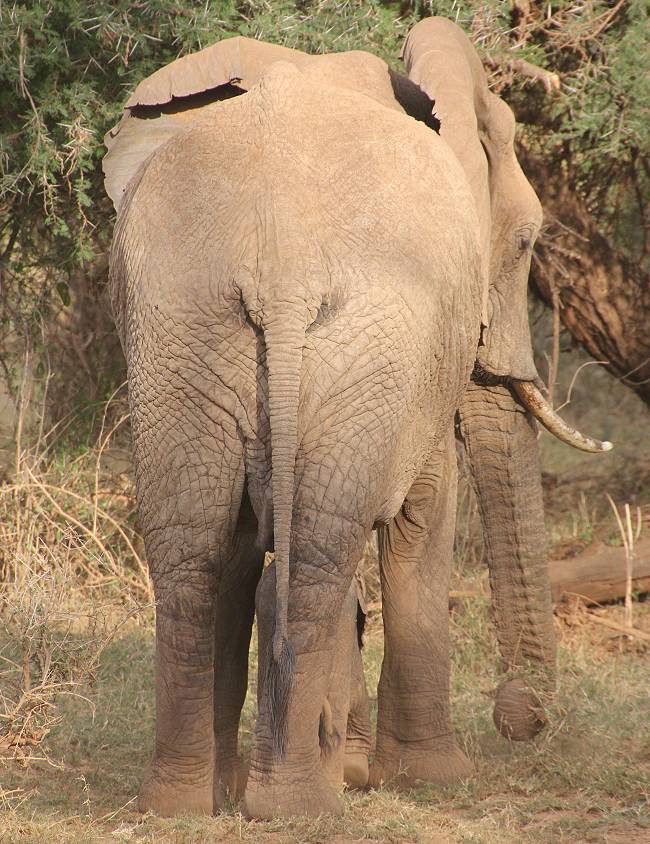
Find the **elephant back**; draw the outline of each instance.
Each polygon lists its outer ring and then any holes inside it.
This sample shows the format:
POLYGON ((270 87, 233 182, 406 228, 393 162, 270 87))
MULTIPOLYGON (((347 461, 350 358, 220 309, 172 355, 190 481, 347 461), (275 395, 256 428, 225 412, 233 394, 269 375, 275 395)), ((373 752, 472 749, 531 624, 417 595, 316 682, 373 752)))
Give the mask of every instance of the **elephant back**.
POLYGON ((118 210, 127 185, 142 164, 162 145, 177 134, 204 120, 218 102, 242 95, 258 84, 271 65, 284 61, 318 81, 323 81, 338 88, 357 91, 400 113, 407 111, 422 120, 428 120, 431 112, 430 101, 413 83, 393 71, 378 57, 361 50, 322 55, 310 55, 300 51, 243 37, 235 37, 220 41, 198 52, 182 57, 158 70, 139 84, 126 102, 121 121, 106 134, 104 141, 107 151, 103 163, 106 190, 118 210), (409 101, 404 108, 400 100, 409 101))

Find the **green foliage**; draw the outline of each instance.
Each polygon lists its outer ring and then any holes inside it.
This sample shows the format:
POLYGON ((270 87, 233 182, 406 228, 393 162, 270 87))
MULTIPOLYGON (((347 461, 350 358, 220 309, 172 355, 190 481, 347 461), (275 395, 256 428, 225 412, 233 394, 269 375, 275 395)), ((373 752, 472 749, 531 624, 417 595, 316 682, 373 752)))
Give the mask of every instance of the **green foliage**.
POLYGON ((214 39, 233 31, 233 10, 229 5, 192 12, 193 2, 177 13, 178 4, 167 0, 152 3, 70 2, 66 0, 49 0, 41 3, 18 5, 0 17, 0 108, 3 115, 0 154, 4 220, 18 221, 21 259, 29 265, 48 266, 53 259, 59 267, 87 261, 108 240, 109 228, 105 225, 109 207, 104 198, 101 178, 102 136, 117 118, 126 93, 137 81, 183 53, 202 48, 210 35, 214 39))
POLYGON ((397 54, 397 38, 404 28, 395 24, 395 14, 374 1, 348 0, 331 4, 285 0, 272 4, 260 0, 224 1, 198 4, 184 0, 153 0, 147 3, 68 0, 45 0, 37 3, 22 3, 0 12, 0 269, 3 279, 3 326, 26 331, 31 321, 55 305, 69 305, 65 275, 106 248, 111 232, 112 209, 104 194, 101 167, 103 134, 116 122, 127 94, 142 78, 181 55, 200 49, 217 40, 238 34, 269 40, 312 52, 350 49, 362 46, 386 56, 397 54))
POLYGON ((545 154, 554 168, 562 166, 597 211, 604 228, 612 228, 631 253, 646 246, 634 222, 648 188, 650 140, 648 129, 650 79, 640 58, 650 52, 650 11, 646 0, 629 0, 625 3, 597 0, 560 0, 552 5, 525 1, 486 0, 479 6, 467 0, 407 0, 401 3, 376 0, 213 0, 200 4, 186 0, 38 0, 0 8, 0 264, 4 324, 24 329, 31 318, 53 307, 67 306, 66 274, 106 249, 110 237, 112 209, 104 194, 101 173, 102 137, 118 118, 122 103, 135 84, 160 66, 222 38, 240 34, 311 52, 368 49, 398 67, 400 44, 408 28, 425 15, 438 14, 457 19, 492 63, 491 82, 510 101, 527 127, 526 141, 545 154), (521 58, 560 74, 563 88, 548 96, 540 85, 509 71, 506 58, 521 58))

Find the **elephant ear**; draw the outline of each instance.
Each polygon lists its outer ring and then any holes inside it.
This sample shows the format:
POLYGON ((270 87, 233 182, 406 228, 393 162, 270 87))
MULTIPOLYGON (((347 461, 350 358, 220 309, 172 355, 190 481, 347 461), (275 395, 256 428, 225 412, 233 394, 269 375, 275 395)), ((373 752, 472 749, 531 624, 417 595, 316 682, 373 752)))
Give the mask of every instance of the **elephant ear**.
POLYGON ((468 37, 454 22, 433 16, 420 21, 408 34, 402 53, 409 79, 418 85, 434 102, 441 136, 452 149, 467 175, 480 219, 484 277, 483 323, 486 328, 478 355, 480 366, 495 376, 532 380, 537 376, 533 360, 527 309, 527 267, 524 274, 514 271, 511 256, 504 256, 504 243, 515 243, 518 221, 527 214, 536 219, 542 215, 539 203, 518 164, 514 149, 515 122, 509 107, 488 89, 487 78, 480 59, 468 37))
POLYGON ((105 135, 104 142, 108 150, 103 160, 106 190, 117 211, 127 186, 141 165, 163 144, 180 131, 186 130, 192 123, 204 120, 217 102, 244 93, 256 84, 267 67, 275 61, 288 61, 300 68, 309 57, 299 51, 242 37, 236 37, 218 42, 198 52, 181 58, 158 70, 139 84, 127 102, 120 122, 105 135))

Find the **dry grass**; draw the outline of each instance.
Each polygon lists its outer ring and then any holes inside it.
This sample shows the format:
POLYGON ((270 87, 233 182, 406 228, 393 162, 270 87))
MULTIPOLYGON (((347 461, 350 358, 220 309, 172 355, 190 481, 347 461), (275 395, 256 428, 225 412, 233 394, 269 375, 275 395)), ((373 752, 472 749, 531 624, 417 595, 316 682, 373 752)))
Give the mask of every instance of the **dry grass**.
MULTIPOLYGON (((145 566, 134 548, 135 536, 128 524, 133 505, 130 479, 107 474, 101 461, 114 429, 102 435, 97 448, 85 451, 75 458, 48 455, 47 437, 39 437, 39 448, 18 454, 16 479, 0 487, 0 753, 0 771, 12 762, 24 766, 37 760, 59 765, 49 752, 48 734, 61 722, 61 700, 66 696, 78 696, 92 709, 92 688, 102 652, 125 622, 148 607, 151 621, 151 591, 145 566)), ((0 784, 0 798, 6 792, 0 784)), ((10 796, 20 800, 19 792, 10 796)))
MULTIPOLYGON (((146 625, 127 624, 102 655, 94 691, 94 712, 74 697, 61 704, 62 721, 51 734, 51 751, 65 769, 36 765, 8 772, 5 789, 24 799, 5 814, 0 840, 46 842, 123 840, 186 842, 229 841, 308 842, 491 842, 607 841, 625 833, 621 841, 650 841, 650 743, 647 726, 650 668, 647 651, 610 637, 610 632, 591 626, 579 607, 557 620, 560 647, 558 695, 549 729, 530 745, 509 744, 498 736, 491 723, 491 694, 496 684, 495 644, 485 597, 468 598, 451 616, 454 647, 453 696, 458 737, 476 764, 476 777, 464 784, 448 789, 423 789, 403 796, 386 791, 346 794, 344 818, 262 823, 244 821, 236 807, 218 818, 163 820, 134 813, 133 802, 151 744, 153 724, 153 631, 146 625)), ((378 614, 372 613, 365 657, 369 687, 375 689, 383 651, 378 614)), ((254 719, 254 685, 243 712, 242 739, 247 746, 254 719)), ((636 616, 650 626, 650 607, 639 603, 636 616)), ((469 581, 464 586, 480 593, 480 583, 469 581)), ((622 607, 607 611, 614 617, 622 616, 622 607)))
MULTIPOLYGON (((497 681, 497 658, 475 503, 466 485, 461 488, 454 589, 469 596, 456 599, 452 613, 454 717, 459 740, 475 763, 476 777, 451 789, 424 789, 400 796, 388 791, 345 794, 345 817, 260 823, 244 821, 236 806, 217 818, 163 820, 135 813, 134 800, 153 739, 153 630, 149 583, 139 553, 128 464, 110 444, 124 414, 115 412, 97 447, 69 456, 69 452, 22 454, 18 479, 0 487, 0 535, 3 579, 0 588, 0 747, 4 740, 4 760, 0 762, 0 842, 101 842, 127 840, 147 842, 349 842, 353 841, 504 844, 564 842, 650 843, 650 697, 650 657, 647 643, 594 623, 593 612, 618 624, 624 621, 623 605, 587 611, 582 604, 563 605, 556 620, 559 643, 559 682, 548 729, 529 745, 510 744, 496 734, 491 719, 492 697, 497 681)), ((590 433, 616 441, 612 458, 579 457, 543 437, 542 449, 550 535, 554 544, 585 545, 596 536, 614 539, 618 530, 604 494, 643 507, 650 501, 650 472, 639 457, 639 427, 646 422, 626 398, 602 392, 598 406, 581 419, 580 389, 595 394, 591 382, 575 389, 572 420, 590 433)), ((369 618, 365 663, 369 689, 375 690, 383 657, 377 570, 371 546, 364 562, 368 580, 369 618)), ((250 689, 242 717, 242 747, 249 746, 255 714, 255 656, 253 652, 250 689)), ((634 625, 650 633, 650 604, 633 600, 634 625)))

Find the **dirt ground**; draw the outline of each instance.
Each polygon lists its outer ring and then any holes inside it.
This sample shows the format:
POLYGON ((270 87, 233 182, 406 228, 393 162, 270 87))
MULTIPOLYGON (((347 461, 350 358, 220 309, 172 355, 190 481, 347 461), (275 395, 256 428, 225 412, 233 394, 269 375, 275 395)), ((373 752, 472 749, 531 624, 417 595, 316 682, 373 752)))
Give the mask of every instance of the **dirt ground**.
MULTIPOLYGON (((134 799, 151 744, 153 724, 152 630, 149 623, 133 624, 105 652, 91 707, 86 701, 70 697, 64 704, 64 719, 51 738, 52 755, 57 767, 40 762, 25 769, 8 765, 2 770, 5 810, 0 826, 0 841, 59 842, 139 841, 190 842, 356 842, 565 842, 650 842, 650 730, 650 661, 646 644, 628 640, 590 621, 590 609, 568 606, 556 618, 560 642, 558 695, 547 730, 530 745, 510 744, 497 735, 491 721, 491 694, 496 685, 495 644, 490 625, 484 578, 464 579, 463 584, 479 595, 461 602, 452 613, 454 649, 453 697, 457 735, 476 766, 476 775, 465 783, 445 789, 426 788, 404 795, 385 790, 346 794, 344 818, 262 823, 244 821, 236 806, 217 818, 162 820, 134 812, 134 799)), ((382 640, 379 616, 372 614, 364 656, 370 689, 375 689, 381 662, 382 640)), ((246 703, 241 736, 243 748, 249 745, 254 718, 255 667, 251 668, 251 691, 246 703)), ((650 633, 650 604, 635 604, 635 625, 650 633)), ((598 611, 612 619, 622 620, 621 606, 598 611)))

